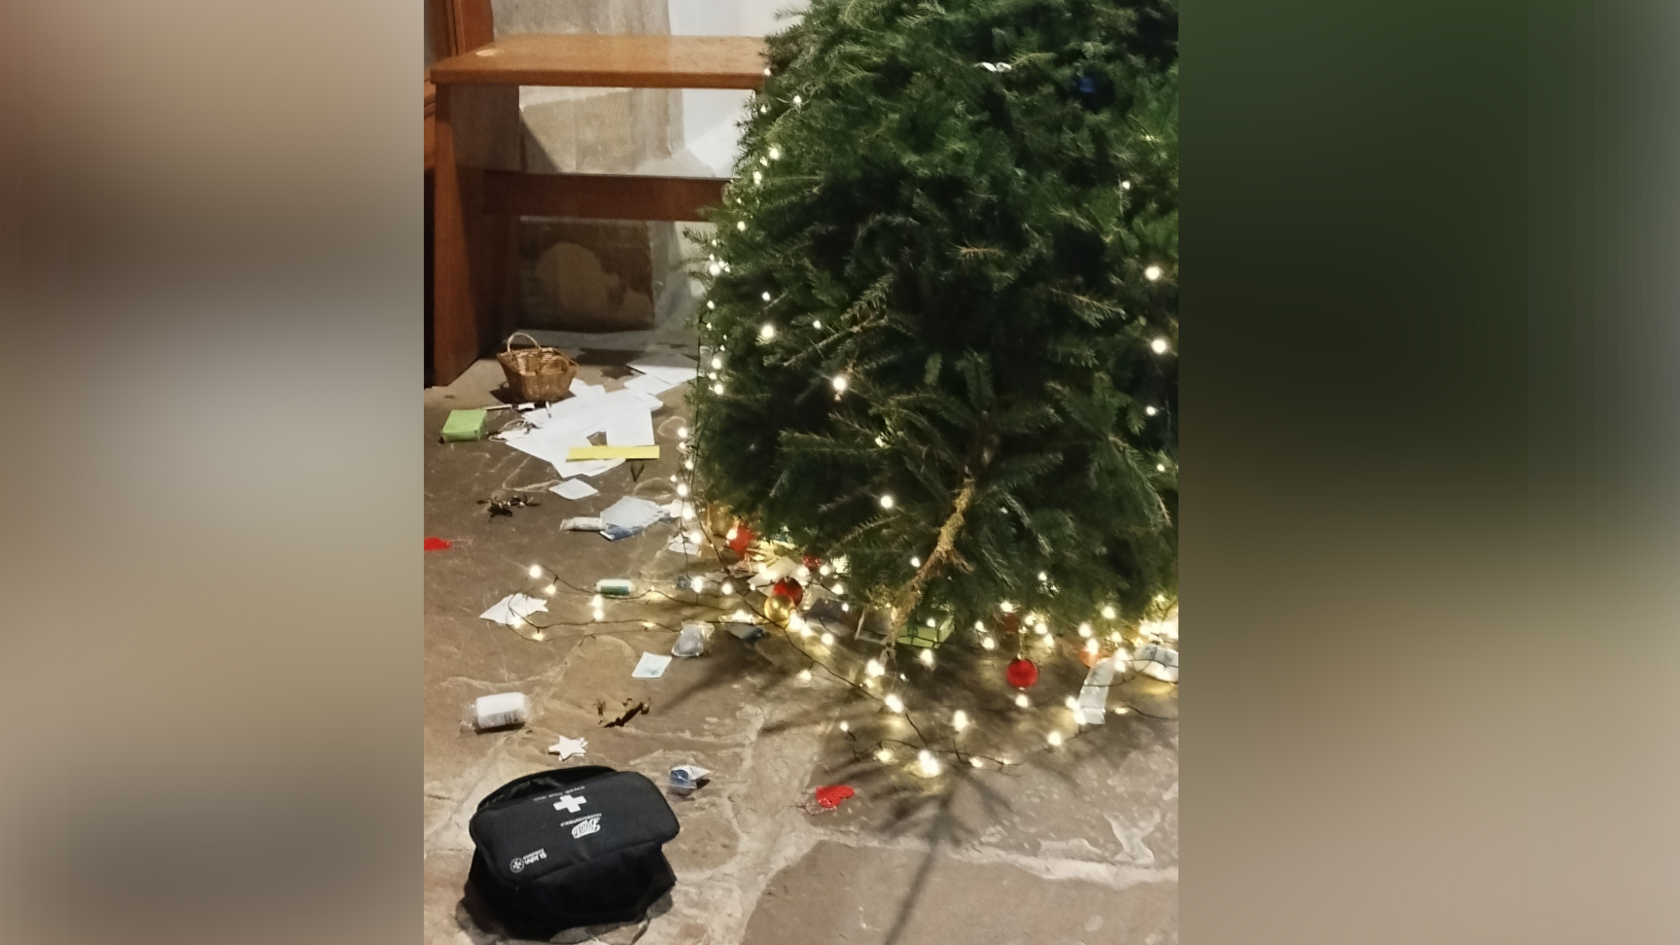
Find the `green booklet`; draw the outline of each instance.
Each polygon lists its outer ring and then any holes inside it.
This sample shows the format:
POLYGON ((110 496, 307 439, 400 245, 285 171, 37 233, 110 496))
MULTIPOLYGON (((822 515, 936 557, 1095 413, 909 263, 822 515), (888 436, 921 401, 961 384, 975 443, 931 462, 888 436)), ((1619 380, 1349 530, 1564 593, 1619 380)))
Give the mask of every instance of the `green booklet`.
POLYGON ((441 437, 445 441, 472 441, 482 438, 487 416, 487 409, 452 410, 442 429, 441 437))

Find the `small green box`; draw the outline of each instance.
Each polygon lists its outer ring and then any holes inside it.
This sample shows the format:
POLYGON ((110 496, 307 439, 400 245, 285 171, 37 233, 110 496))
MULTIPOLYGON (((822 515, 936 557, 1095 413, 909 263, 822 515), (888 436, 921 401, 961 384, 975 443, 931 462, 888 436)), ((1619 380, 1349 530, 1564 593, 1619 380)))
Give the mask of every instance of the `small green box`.
POLYGON ((481 408, 466 410, 452 410, 442 429, 441 438, 445 441, 473 441, 481 439, 486 424, 487 410, 481 408))
POLYGON ((928 627, 923 623, 909 623, 901 632, 897 639, 897 643, 923 647, 937 647, 950 636, 954 629, 954 619, 948 614, 936 619, 936 627, 928 627))

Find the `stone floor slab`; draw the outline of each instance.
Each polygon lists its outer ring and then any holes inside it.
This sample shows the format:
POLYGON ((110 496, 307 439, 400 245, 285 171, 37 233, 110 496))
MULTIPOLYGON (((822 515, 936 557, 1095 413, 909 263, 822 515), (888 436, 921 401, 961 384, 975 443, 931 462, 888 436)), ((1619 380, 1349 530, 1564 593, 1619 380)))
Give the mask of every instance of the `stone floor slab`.
MULTIPOLYGON (((640 653, 669 653, 675 627, 696 605, 672 584, 685 562, 664 549, 672 524, 617 542, 558 528, 562 518, 595 513, 622 495, 667 488, 678 462, 673 431, 684 411, 681 388, 666 393, 655 422, 665 454, 638 472, 624 466, 593 480, 601 494, 574 503, 541 491, 553 469, 498 442, 439 444, 435 435, 449 409, 494 404, 502 373, 493 361, 482 361, 451 386, 425 392, 426 534, 451 539, 455 548, 426 554, 423 828, 425 851, 425 941, 430 945, 477 945, 505 941, 463 889, 472 847, 465 826, 480 799, 509 779, 548 768, 591 763, 638 771, 660 783, 673 764, 694 763, 713 770, 711 782, 688 797, 669 798, 683 829, 666 850, 679 884, 642 924, 570 932, 557 941, 648 945, 768 943, 1168 943, 1177 942, 1177 690, 1148 679, 1115 686, 1105 724, 1080 731, 1060 701, 1078 689, 1084 673, 1071 651, 1040 643, 1041 680, 1030 692, 1036 708, 1021 711, 1001 677, 1005 658, 971 646, 941 647, 937 668, 895 666, 917 725, 933 738, 1015 765, 954 769, 928 780, 906 770, 907 750, 886 766, 871 757, 878 738, 907 738, 907 724, 831 677, 797 678, 805 662, 789 640, 771 637, 749 645, 719 631, 702 658, 674 661, 657 681, 629 678, 640 653), (537 592, 527 570, 534 562, 560 575, 542 641, 479 619, 481 610, 513 591, 537 592), (533 719, 521 730, 479 733, 462 726, 463 709, 474 697, 510 689, 530 696, 533 719), (589 618, 589 594, 599 577, 631 577, 659 595, 607 602, 601 624, 589 618), (813 786, 849 783, 858 793, 836 812, 812 814, 804 808, 813 786), (522 488, 542 504, 492 519, 478 501, 522 488), (588 739, 588 755, 561 763, 546 750, 559 734, 588 739), (649 708, 619 727, 604 724, 626 699, 649 708), (949 728, 951 708, 967 710, 976 726, 959 737, 949 728), (1052 728, 1071 736, 1059 749, 1045 745, 1052 728)), ((584 350, 579 380, 618 386, 634 353, 584 350)))

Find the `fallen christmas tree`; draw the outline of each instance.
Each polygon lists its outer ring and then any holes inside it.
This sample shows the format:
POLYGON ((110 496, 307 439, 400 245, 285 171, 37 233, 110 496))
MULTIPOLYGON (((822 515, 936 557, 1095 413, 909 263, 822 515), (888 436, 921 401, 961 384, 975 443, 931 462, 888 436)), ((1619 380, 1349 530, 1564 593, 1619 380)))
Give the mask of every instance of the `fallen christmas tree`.
POLYGON ((1177 602, 1177 15, 1174 3, 1106 0, 815 0, 799 24, 770 39, 771 71, 744 127, 739 175, 716 212, 699 274, 707 289, 700 334, 712 353, 694 393, 696 470, 708 500, 811 556, 846 560, 848 600, 866 605, 889 629, 886 640, 938 644, 957 626, 1091 636, 1104 617, 1132 624, 1165 615, 1177 602))

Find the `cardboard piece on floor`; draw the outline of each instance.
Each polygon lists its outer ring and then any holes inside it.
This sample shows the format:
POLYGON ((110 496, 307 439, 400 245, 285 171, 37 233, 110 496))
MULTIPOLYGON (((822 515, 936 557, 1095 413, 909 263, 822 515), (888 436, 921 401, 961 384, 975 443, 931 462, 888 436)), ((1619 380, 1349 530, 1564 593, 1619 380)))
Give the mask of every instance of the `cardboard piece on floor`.
POLYGON ((672 656, 644 652, 632 673, 632 678, 647 679, 660 678, 665 670, 673 660, 672 656))
POLYGON ((577 500, 598 494, 599 490, 580 479, 570 479, 552 487, 548 490, 569 500, 577 500))

